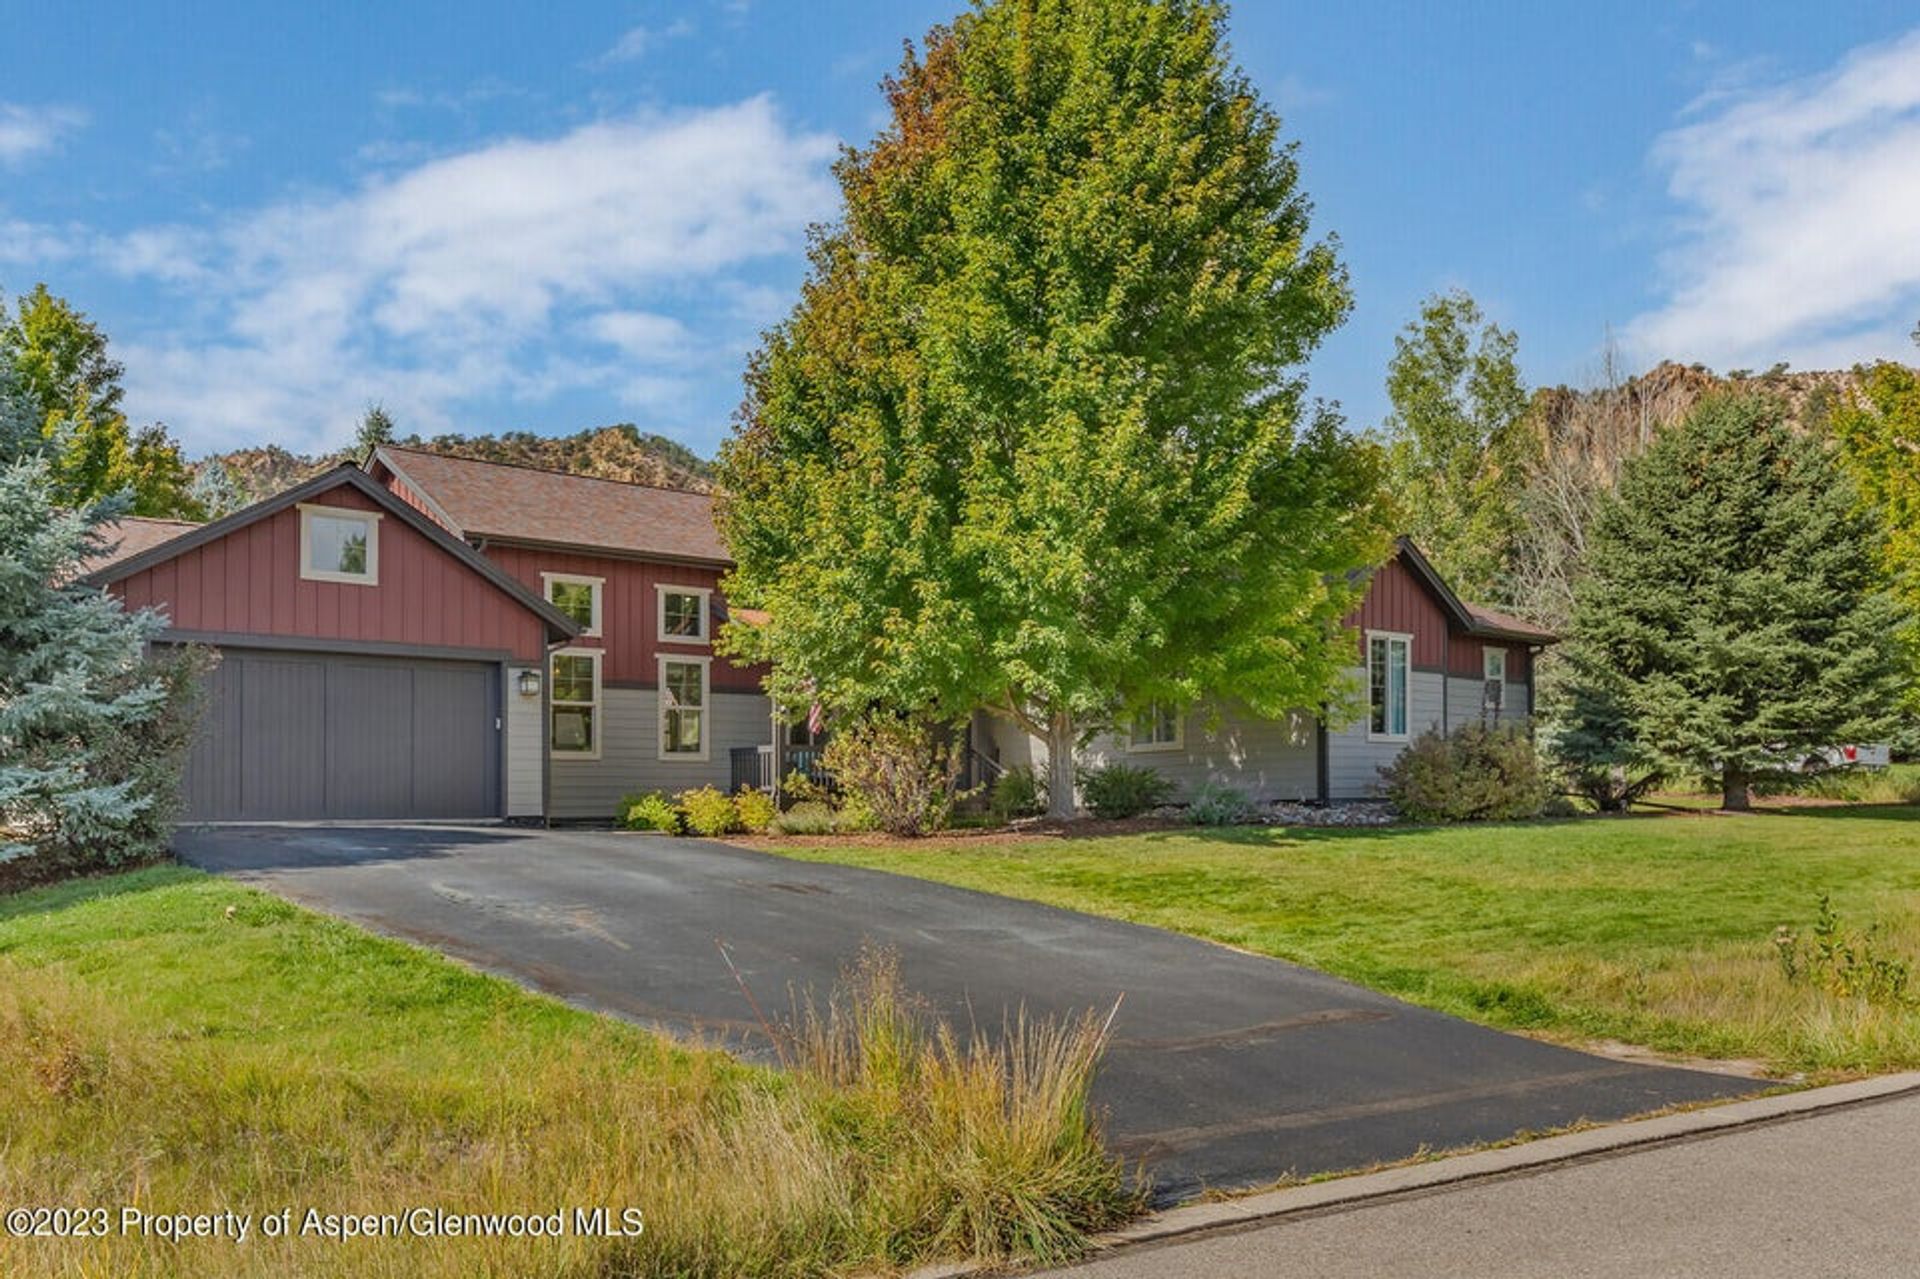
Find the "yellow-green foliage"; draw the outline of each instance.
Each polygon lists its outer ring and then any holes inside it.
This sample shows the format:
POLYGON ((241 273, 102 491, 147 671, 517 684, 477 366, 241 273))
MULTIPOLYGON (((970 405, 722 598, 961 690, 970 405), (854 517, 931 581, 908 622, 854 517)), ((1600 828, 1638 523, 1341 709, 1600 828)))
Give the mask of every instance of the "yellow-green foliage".
POLYGON ((748 833, 763 833, 769 829, 775 819, 778 810, 771 796, 755 788, 743 787, 734 798, 735 806, 740 826, 748 833))
POLYGON ((774 1073, 589 1014, 252 891, 180 870, 162 869, 0 899, 0 1205, 138 1205, 156 1212, 304 1210, 395 1213, 420 1205, 458 1212, 637 1206, 646 1216, 638 1239, 315 1240, 161 1243, 0 1238, 0 1273, 14 1279, 99 1275, 135 1279, 238 1275, 401 1279, 799 1276, 890 1273, 940 1258, 1061 1260, 1138 1207, 1137 1193, 1099 1145, 1084 1099, 1102 1037, 1092 1024, 1021 1026, 996 1044, 961 1039, 907 1000, 887 963, 872 960, 815 1014, 803 1009, 777 1032, 789 1069, 774 1073))
POLYGON ((682 791, 676 798, 681 810, 685 813, 688 829, 696 835, 715 836, 736 833, 741 830, 741 816, 734 798, 711 786, 682 791))

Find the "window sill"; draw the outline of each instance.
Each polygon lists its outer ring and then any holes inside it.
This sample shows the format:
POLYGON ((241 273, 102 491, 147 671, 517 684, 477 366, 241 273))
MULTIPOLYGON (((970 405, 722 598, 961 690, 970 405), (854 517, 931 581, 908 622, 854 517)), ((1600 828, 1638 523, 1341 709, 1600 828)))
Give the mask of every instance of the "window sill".
POLYGON ((373 587, 378 585, 377 575, 343 573, 303 568, 300 575, 302 580, 373 587))

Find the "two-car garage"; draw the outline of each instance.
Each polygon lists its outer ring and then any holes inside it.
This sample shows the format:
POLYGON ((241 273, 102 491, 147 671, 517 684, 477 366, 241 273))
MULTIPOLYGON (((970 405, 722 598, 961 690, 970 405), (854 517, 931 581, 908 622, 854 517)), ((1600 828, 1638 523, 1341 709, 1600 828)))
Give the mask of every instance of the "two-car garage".
POLYGON ((501 815, 501 667, 490 663, 222 647, 220 663, 209 679, 202 726, 185 772, 182 817, 187 820, 430 819, 487 818, 501 815))
POLYGON ((203 716, 184 773, 181 816, 186 821, 461 820, 543 816, 546 809, 547 652, 571 640, 581 628, 474 548, 349 464, 212 524, 166 530, 166 539, 104 561, 86 576, 132 609, 152 608, 167 618, 160 643, 205 645, 220 657, 204 689, 203 716))

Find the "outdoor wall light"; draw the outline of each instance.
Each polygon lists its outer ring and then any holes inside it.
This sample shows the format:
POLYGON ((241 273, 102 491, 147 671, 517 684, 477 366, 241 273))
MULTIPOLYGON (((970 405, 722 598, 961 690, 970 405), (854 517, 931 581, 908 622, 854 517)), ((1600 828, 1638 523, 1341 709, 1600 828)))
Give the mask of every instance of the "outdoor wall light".
POLYGON ((525 669, 518 674, 518 692, 525 697, 534 697, 539 695, 541 688, 541 675, 537 670, 525 669))

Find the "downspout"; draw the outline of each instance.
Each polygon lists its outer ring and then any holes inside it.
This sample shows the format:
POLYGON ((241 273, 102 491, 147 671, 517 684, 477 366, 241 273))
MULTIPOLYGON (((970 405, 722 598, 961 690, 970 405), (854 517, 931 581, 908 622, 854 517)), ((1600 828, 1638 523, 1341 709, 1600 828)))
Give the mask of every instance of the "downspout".
MULTIPOLYGON (((540 682, 541 692, 541 727, 540 731, 542 787, 541 818, 543 827, 551 829, 554 822, 551 765, 552 761, 551 742, 551 690, 552 656, 569 642, 564 640, 549 642, 545 650, 540 682)), ((596 732, 604 731, 604 725, 596 725, 596 732)))
POLYGON ((1324 806, 1330 803, 1330 740, 1327 725, 1327 704, 1323 702, 1316 720, 1316 796, 1319 803, 1324 806))
POLYGON ((1443 736, 1450 735, 1452 728, 1450 706, 1450 685, 1452 677, 1451 658, 1451 640, 1452 626, 1450 622, 1443 631, 1442 692, 1442 712, 1441 731, 1443 736))

